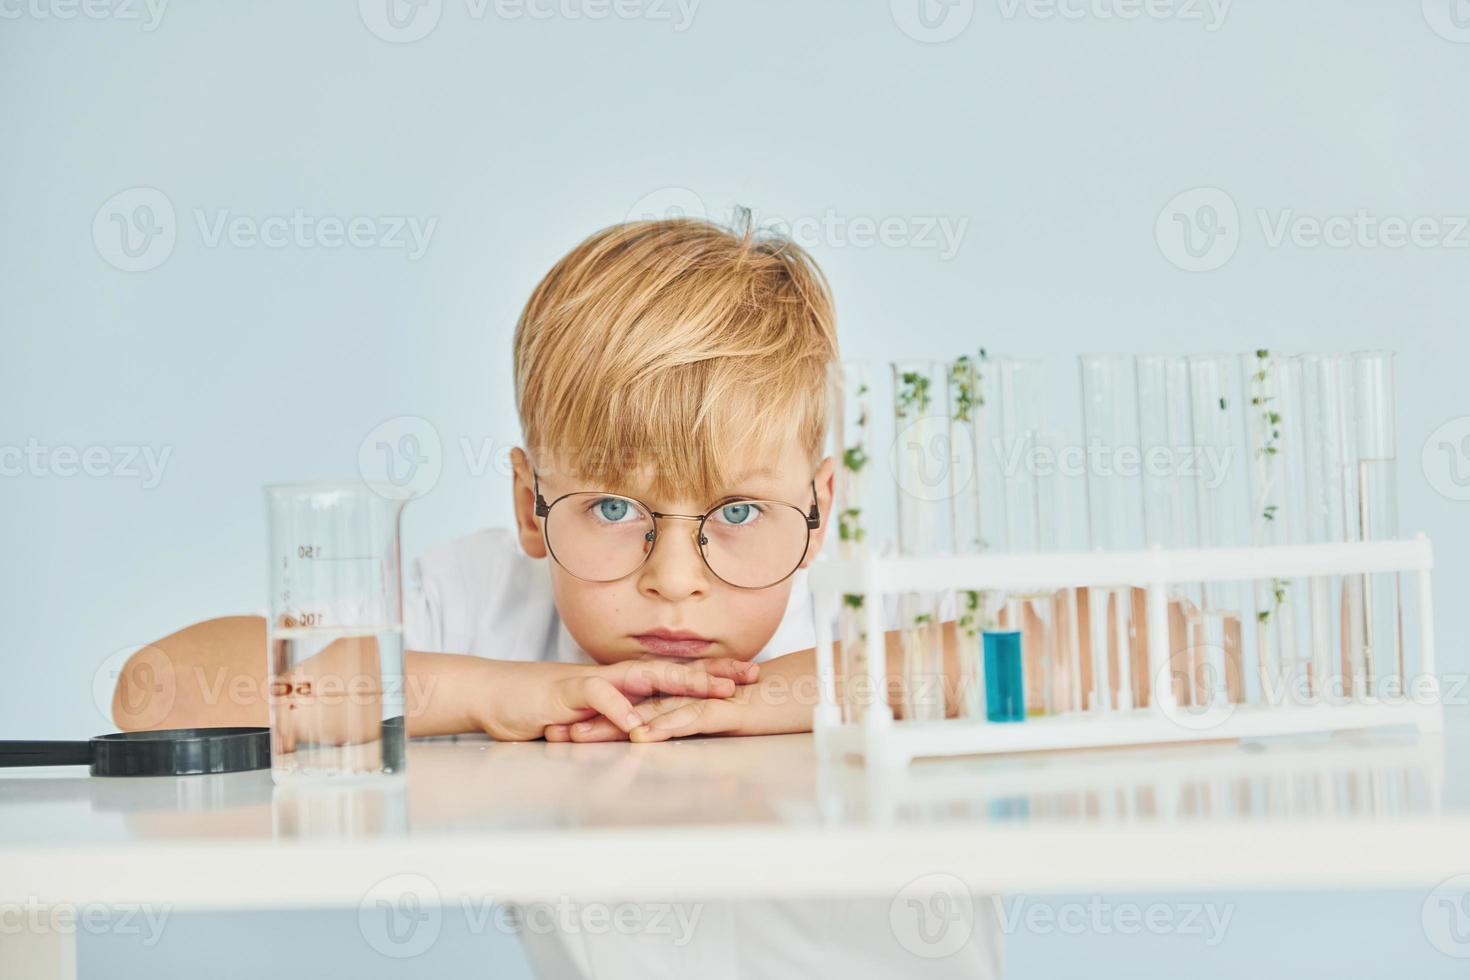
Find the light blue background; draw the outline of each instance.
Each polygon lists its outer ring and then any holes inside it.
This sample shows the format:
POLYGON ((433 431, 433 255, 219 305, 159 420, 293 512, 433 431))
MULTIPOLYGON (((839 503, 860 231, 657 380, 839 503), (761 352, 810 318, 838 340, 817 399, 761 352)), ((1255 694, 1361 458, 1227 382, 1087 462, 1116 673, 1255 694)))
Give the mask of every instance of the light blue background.
MULTIPOLYGON (((1105 19, 1075 0, 1076 19, 1001 0, 953 7, 969 24, 949 42, 928 44, 905 33, 887 3, 704 0, 685 31, 668 19, 473 16, 468 0, 443 0, 436 27, 419 42, 390 43, 368 30, 374 3, 170 3, 152 31, 139 18, 57 19, 54 0, 0 4, 0 446, 145 446, 171 456, 156 488, 126 476, 0 476, 0 596, 9 630, 0 713, 6 735, 82 736, 109 728, 91 693, 110 656, 200 618, 255 609, 265 600, 262 482, 355 476, 362 440, 385 419, 425 417, 441 437, 442 478, 407 517, 405 553, 508 517, 508 482, 494 464, 476 475, 473 454, 516 444, 508 341, 521 304, 550 263, 583 236, 683 187, 717 216, 742 203, 767 216, 968 221, 958 253, 828 235, 812 247, 834 285, 847 357, 947 356, 976 347, 1067 358, 1083 350, 1167 351, 1398 348, 1402 525, 1436 539, 1440 663, 1447 672, 1470 670, 1470 656, 1454 614, 1470 580, 1464 533, 1470 506, 1436 491, 1419 458, 1432 431, 1466 415, 1470 249, 1270 247, 1256 214, 1447 216, 1470 214, 1470 42, 1446 25, 1450 2, 1239 2, 1216 31, 1186 18, 1105 19), (414 262, 400 249, 209 246, 194 217, 289 215, 298 208, 315 217, 406 216, 437 221, 426 254, 414 262), (1177 193, 1218 186, 1240 208, 1239 251, 1218 270, 1191 273, 1172 265, 1155 236, 1155 219, 1177 193), (159 189, 175 208, 177 240, 169 257, 150 271, 120 272, 94 241, 93 222, 112 196, 139 186, 159 189)), ((1444 488, 1454 461, 1470 470, 1470 451, 1432 473, 1444 488)))

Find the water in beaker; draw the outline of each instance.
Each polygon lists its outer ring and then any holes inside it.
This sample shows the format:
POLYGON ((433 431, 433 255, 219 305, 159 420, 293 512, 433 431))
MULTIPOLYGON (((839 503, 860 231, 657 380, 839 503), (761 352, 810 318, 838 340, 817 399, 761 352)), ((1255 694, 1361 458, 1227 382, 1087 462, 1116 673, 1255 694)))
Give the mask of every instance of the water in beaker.
POLYGON ((399 523, 403 502, 361 484, 268 486, 270 614, 267 627, 267 668, 272 744, 272 772, 277 783, 317 777, 342 778, 401 774, 406 737, 400 572, 399 523))

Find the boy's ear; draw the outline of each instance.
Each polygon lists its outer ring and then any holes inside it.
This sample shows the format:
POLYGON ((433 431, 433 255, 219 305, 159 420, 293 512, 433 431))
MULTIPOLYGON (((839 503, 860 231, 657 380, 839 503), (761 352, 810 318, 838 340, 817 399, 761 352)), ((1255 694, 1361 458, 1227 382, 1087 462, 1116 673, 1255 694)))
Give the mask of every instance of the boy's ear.
POLYGON ((535 514, 535 493, 533 477, 529 458, 521 447, 512 448, 511 457, 513 472, 512 492, 517 534, 522 551, 531 558, 546 558, 545 539, 541 529, 541 521, 535 514))
POLYGON ((835 496, 835 466, 833 457, 829 456, 823 459, 817 470, 814 480, 817 503, 822 517, 821 526, 812 533, 811 544, 801 567, 806 567, 817 557, 821 550, 829 528, 835 523, 837 517, 833 512, 835 496))

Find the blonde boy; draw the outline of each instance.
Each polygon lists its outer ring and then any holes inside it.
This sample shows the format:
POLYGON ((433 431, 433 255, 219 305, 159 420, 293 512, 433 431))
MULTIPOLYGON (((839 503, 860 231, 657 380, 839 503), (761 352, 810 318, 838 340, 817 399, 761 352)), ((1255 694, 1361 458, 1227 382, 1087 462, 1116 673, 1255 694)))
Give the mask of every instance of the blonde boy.
MULTIPOLYGON (((572 250, 540 282, 520 318, 514 341, 515 387, 526 446, 512 452, 515 531, 485 530, 437 548, 420 558, 404 608, 409 734, 483 731, 498 739, 654 741, 693 734, 766 734, 809 730, 816 693, 805 570, 821 549, 832 510, 833 460, 824 456, 828 370, 839 359, 832 301, 824 278, 807 254, 789 242, 688 219, 624 224, 599 232, 572 250)), ((720 962, 730 975, 991 976, 998 972, 998 945, 977 916, 976 940, 945 960, 925 961, 897 947, 884 901, 725 904, 697 949, 674 951, 647 939, 611 937, 597 950, 540 950, 537 962, 548 975, 575 975, 596 960, 608 975, 690 975, 670 965, 720 962)), ((241 676, 263 688, 265 628, 259 617, 233 617, 202 622, 160 640, 125 669, 113 710, 121 727, 266 724, 264 700, 211 697, 241 676), (123 698, 130 680, 147 681, 152 700, 123 698)), ((947 669, 953 678, 956 646, 951 624, 946 635, 947 669)), ((332 672, 331 647, 314 659, 322 673, 332 672)), ((897 639, 889 634, 889 675, 896 673, 897 639)))

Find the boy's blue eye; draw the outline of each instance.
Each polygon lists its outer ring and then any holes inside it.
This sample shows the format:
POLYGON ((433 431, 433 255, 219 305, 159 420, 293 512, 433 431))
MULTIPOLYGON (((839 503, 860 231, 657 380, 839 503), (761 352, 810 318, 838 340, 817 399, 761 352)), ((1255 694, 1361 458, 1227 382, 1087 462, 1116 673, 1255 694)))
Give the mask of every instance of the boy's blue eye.
POLYGON ((747 503, 728 504, 721 508, 720 515, 723 522, 733 525, 741 525, 749 522, 749 518, 753 516, 755 512, 751 504, 747 503))
POLYGON ((618 522, 625 519, 630 509, 629 501, 619 498, 608 497, 600 500, 596 505, 597 513, 601 518, 610 522, 618 522))

